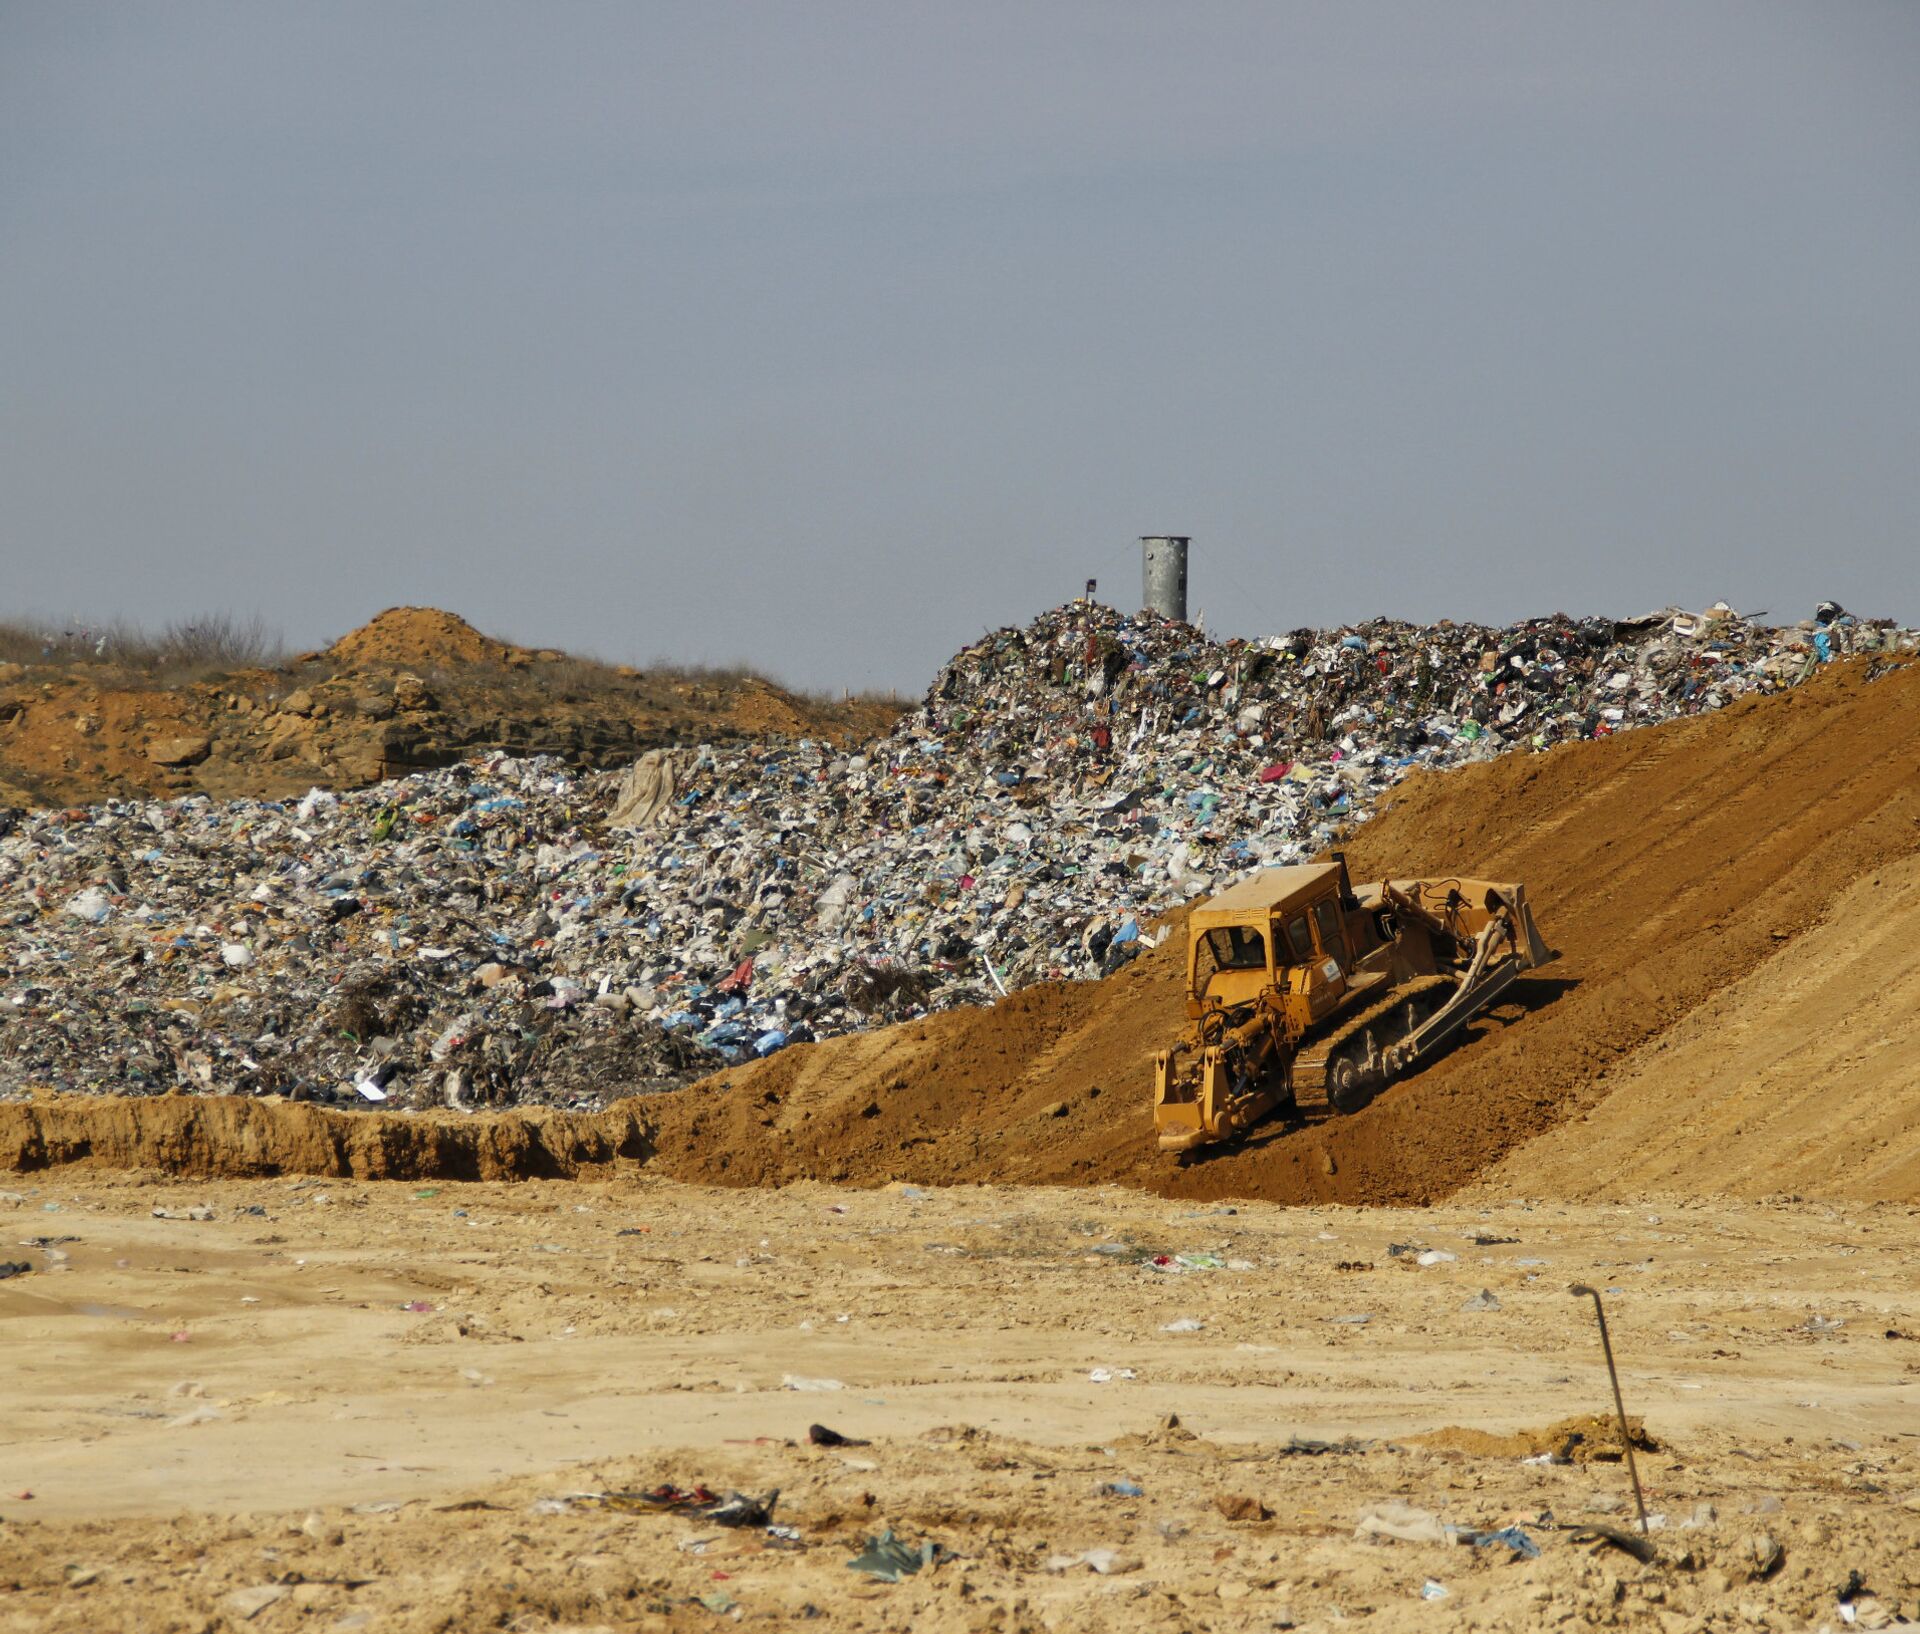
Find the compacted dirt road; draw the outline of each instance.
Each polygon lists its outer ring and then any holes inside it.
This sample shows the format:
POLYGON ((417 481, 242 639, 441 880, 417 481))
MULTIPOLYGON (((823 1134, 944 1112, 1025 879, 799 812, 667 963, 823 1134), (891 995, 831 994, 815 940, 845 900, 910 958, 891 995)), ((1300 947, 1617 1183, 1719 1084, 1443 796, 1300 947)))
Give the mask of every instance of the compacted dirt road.
POLYGON ((604 1180, 506 1185, 299 1179, 197 1182, 76 1170, 13 1178, 0 1201, 1 1258, 31 1267, 0 1286, 0 1629, 670 1629, 794 1621, 851 1629, 1199 1629, 1483 1627, 1840 1628, 1842 1603, 1863 1626, 1920 1610, 1920 1279, 1907 1206, 1663 1201, 1396 1210, 1197 1204, 1104 1187, 705 1190, 635 1171, 604 1180), (1637 1458, 1655 1524, 1651 1565, 1571 1529, 1634 1522, 1590 1302, 1567 1295, 1574 1280, 1606 1290, 1628 1407, 1652 1440, 1637 1458), (778 1498, 772 1532, 649 1507, 620 1493, 696 1485, 778 1498), (894 1585, 848 1567, 866 1540, 886 1531, 938 1560, 894 1585), (810 1445, 815 1422, 865 1445, 810 1445), (1449 1542, 1446 1526, 1526 1541, 1449 1542), (1368 1523, 1411 1538, 1355 1536, 1368 1523))

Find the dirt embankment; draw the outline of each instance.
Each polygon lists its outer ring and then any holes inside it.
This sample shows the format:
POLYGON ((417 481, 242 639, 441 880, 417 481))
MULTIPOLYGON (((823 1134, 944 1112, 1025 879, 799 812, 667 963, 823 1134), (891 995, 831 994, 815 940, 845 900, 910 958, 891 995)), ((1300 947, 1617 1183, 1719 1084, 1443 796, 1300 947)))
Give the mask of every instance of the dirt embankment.
MULTIPOLYGON (((1180 1196, 1423 1204, 1453 1193, 1496 1165, 1507 1192, 1540 1192, 1594 1174, 1572 1125, 1561 1137, 1559 1168, 1529 1176, 1527 1143, 1574 1118, 1629 1118, 1662 1079, 1643 1050, 1721 1004, 1737 1007, 1743 1048, 1754 1062, 1787 1056, 1821 1026, 1832 1036, 1818 1063, 1830 1078, 1870 1044, 1884 1063, 1913 1059, 1916 1008, 1883 1008, 1862 1041, 1863 1009, 1782 1005, 1771 982, 1806 983, 1823 947, 1861 946, 1848 978, 1826 982, 1829 998, 1867 1003, 1893 946, 1920 947, 1920 902, 1913 891, 1862 884, 1907 864, 1920 846, 1920 664, 1879 676, 1854 664, 1779 697, 1744 701, 1714 716, 1412 780, 1349 847, 1356 875, 1474 873, 1526 882, 1547 939, 1563 954, 1447 1058, 1349 1119, 1260 1131, 1241 1149, 1180 1167, 1154 1150, 1148 1109, 1149 1055, 1182 1026, 1177 937, 1105 983, 1029 989, 990 1010, 955 1011, 866 1035, 793 1049, 670 1097, 621 1105, 658 1170, 688 1180, 757 1186, 813 1176, 847 1182, 1121 1182, 1180 1196), (1882 918, 1870 951, 1860 915, 1865 902, 1882 918)), ((0 1106, 0 1165, 54 1149, 42 1131, 57 1117, 128 1124, 112 1149, 70 1137, 66 1149, 99 1159, 177 1168, 160 1135, 199 1103, 175 1101, 0 1106)), ((435 1161, 426 1135, 387 1148, 371 1131, 346 1143, 269 1137, 274 1118, 336 1120, 304 1109, 258 1109, 251 1169, 202 1141, 182 1154, 219 1172, 440 1173, 432 1168, 358 1168, 370 1148, 388 1165, 435 1161)), ((1749 1121, 1765 1140, 1729 1145, 1726 1130, 1700 1124, 1692 1169, 1664 1171, 1671 1184, 1768 1190, 1771 1155, 1828 1127, 1832 1101, 1810 1094, 1749 1121)), ((1914 1197, 1920 1083, 1891 1070, 1880 1081, 1879 1155, 1860 1195, 1914 1197)), ((1717 1034, 1690 1043, 1686 1082, 1721 1096, 1736 1086, 1713 1077, 1717 1034)), ((1672 1114, 1655 1112, 1615 1150, 1657 1139, 1672 1114)), ((335 1115, 340 1125, 370 1131, 392 1119, 335 1115)), ((403 1120, 459 1130, 467 1121, 403 1120)))
POLYGON ((488 750, 557 753, 578 766, 603 767, 625 763, 652 746, 779 733, 857 740, 887 730, 899 709, 876 699, 829 703, 796 695, 747 672, 685 673, 633 670, 504 643, 439 609, 394 608, 325 649, 278 666, 170 679, 107 663, 0 664, 0 807, 82 804, 106 798, 204 793, 220 798, 294 796, 313 786, 356 788, 488 750))
POLYGON ((173 1096, 152 1099, 68 1096, 0 1106, 0 1169, 23 1173, 74 1165, 214 1177, 249 1177, 304 1174, 382 1179, 512 1180, 572 1176, 651 1156, 645 1122, 636 1114, 643 1103, 627 1101, 598 1114, 565 1114, 536 1108, 458 1118, 381 1114, 358 1116, 295 1103, 228 1096, 173 1096))

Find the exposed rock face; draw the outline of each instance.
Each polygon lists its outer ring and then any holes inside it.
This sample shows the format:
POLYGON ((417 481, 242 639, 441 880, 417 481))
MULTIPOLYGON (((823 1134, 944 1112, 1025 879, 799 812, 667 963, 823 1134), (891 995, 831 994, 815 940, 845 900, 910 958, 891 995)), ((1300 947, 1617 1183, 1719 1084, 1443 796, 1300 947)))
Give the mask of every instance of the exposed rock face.
POLYGON ((212 748, 212 739, 204 734, 190 734, 156 741, 147 749, 147 757, 158 766, 171 768, 196 765, 207 758, 212 748))

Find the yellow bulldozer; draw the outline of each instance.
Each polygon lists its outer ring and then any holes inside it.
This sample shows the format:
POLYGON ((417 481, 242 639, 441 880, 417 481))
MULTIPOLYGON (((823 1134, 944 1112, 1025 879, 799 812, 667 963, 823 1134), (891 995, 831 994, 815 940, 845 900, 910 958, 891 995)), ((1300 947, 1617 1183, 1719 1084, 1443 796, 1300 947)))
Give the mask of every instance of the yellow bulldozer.
POLYGON ((1527 971, 1557 957, 1541 940, 1522 886, 1461 877, 1391 880, 1354 889, 1341 853, 1330 862, 1270 868, 1189 910, 1187 976, 1188 1037, 1155 1056, 1154 1116, 1159 1146, 1173 1153, 1239 1137, 1275 1109, 1300 1110, 1302 1096, 1317 1090, 1335 1113, 1359 1112, 1386 1084, 1426 1063, 1527 971))

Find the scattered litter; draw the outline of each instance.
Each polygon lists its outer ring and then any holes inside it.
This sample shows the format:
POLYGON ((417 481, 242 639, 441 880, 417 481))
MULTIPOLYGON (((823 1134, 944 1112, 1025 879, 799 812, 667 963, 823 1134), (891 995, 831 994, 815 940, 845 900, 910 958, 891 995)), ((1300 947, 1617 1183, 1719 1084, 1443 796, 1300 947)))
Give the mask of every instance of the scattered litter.
POLYGON ((1417 1543, 1448 1543, 1452 1541, 1452 1532, 1433 1512, 1395 1500, 1369 1507, 1358 1519, 1354 1533, 1355 1538, 1376 1538, 1417 1543))
POLYGON ((892 1530, 888 1530, 878 1536, 867 1539, 860 1554, 846 1563, 852 1569, 888 1582, 899 1583, 907 1576, 915 1574, 945 1558, 947 1553, 939 1544, 930 1540, 924 1541, 915 1549, 900 1541, 892 1530))
POLYGON ((1205 1324, 1202 1320, 1191 1317, 1183 1317, 1162 1326, 1161 1331, 1172 1334, 1180 1334, 1198 1332, 1204 1330, 1205 1324))
POLYGON ((1059 1554, 1048 1557, 1044 1569, 1056 1573, 1068 1571, 1083 1565, 1093 1572, 1103 1575, 1116 1575, 1138 1570, 1140 1561, 1110 1548, 1095 1548, 1076 1554, 1059 1554))
POLYGON ((1497 1311, 1503 1308, 1500 1301, 1489 1290, 1483 1289, 1460 1307, 1462 1312, 1488 1311, 1497 1311))
POLYGON ((790 1374, 785 1374, 782 1378, 782 1388, 790 1391, 815 1393, 840 1391, 846 1388, 843 1382, 833 1378, 813 1378, 790 1374))
POLYGON ((33 1268, 30 1262, 20 1261, 0 1261, 0 1280, 4 1280, 14 1277, 31 1273, 33 1268))
POLYGON ((1133 1380, 1137 1377, 1136 1371, 1130 1368, 1121 1368, 1117 1369, 1101 1366, 1091 1370, 1088 1375, 1089 1382, 1098 1383, 1133 1380))
POLYGON ((164 1427, 170 1429, 195 1427, 203 1424, 222 1420, 224 1416, 217 1408, 207 1403, 202 1403, 165 1422, 164 1427))
MULTIPOLYGON (((718 1495, 701 1482, 685 1489, 668 1482, 651 1489, 570 1494, 566 1504, 631 1513, 667 1512, 692 1514, 724 1527, 739 1529, 763 1529, 768 1527, 780 1494, 777 1488, 758 1499, 733 1490, 718 1495)), ((566 1513, 564 1508, 545 1512, 566 1513)))
POLYGON ((1417 1255, 1416 1263, 1421 1266, 1428 1266, 1457 1261, 1458 1256, 1445 1250, 1427 1250, 1417 1255))
POLYGON ((731 1528, 765 1528, 770 1524, 773 1511, 779 1496, 779 1489, 774 1489, 762 1498, 753 1498, 738 1492, 730 1492, 718 1503, 704 1510, 704 1517, 721 1526, 731 1528))
POLYGON ((287 1586, 279 1584, 267 1584, 233 1590, 224 1597, 224 1604, 243 1620, 251 1620, 268 1607, 285 1598, 291 1591, 287 1586))
POLYGON ((1102 1484, 1099 1489, 1101 1495, 1129 1498, 1138 1498, 1144 1496, 1144 1489, 1138 1482, 1123 1479, 1102 1484))
POLYGON ((1651 1563, 1655 1557, 1654 1547, 1650 1540, 1632 1531, 1599 1522, 1585 1522, 1569 1531, 1570 1542, 1590 1545, 1590 1552, 1597 1553, 1603 1548, 1609 1547, 1617 1549, 1644 1563, 1651 1563))
POLYGON ((856 1447, 870 1445, 868 1441, 849 1437, 829 1427, 819 1423, 809 1425, 808 1439, 811 1444, 824 1447, 856 1447))
POLYGON ((1148 1257, 1143 1263, 1150 1269, 1173 1274, 1189 1271, 1225 1268, 1225 1263, 1216 1255, 1198 1253, 1173 1255, 1158 1254, 1148 1257))
POLYGON ((1375 1444, 1371 1441, 1349 1436, 1335 1442, 1293 1435, 1277 1449, 1277 1456, 1319 1456, 1331 1453, 1363 1453, 1375 1444))
POLYGON ((211 1206, 202 1204, 182 1209, 174 1209, 157 1206, 152 1209, 152 1218, 165 1220, 205 1222, 214 1219, 214 1212, 211 1206))
POLYGON ((1540 1556, 1540 1548, 1517 1524, 1492 1531, 1452 1528, 1453 1534, 1461 1543, 1476 1547, 1506 1546, 1516 1557, 1532 1559, 1540 1556))
POLYGON ((1437 1580, 1429 1578, 1424 1582, 1420 1591, 1421 1598, 1431 1601, 1447 1598, 1449 1592, 1445 1586, 1437 1580))
POLYGON ((1332 1317, 1328 1319, 1332 1324, 1340 1325, 1363 1326, 1371 1321, 1371 1313, 1359 1313, 1332 1317))

